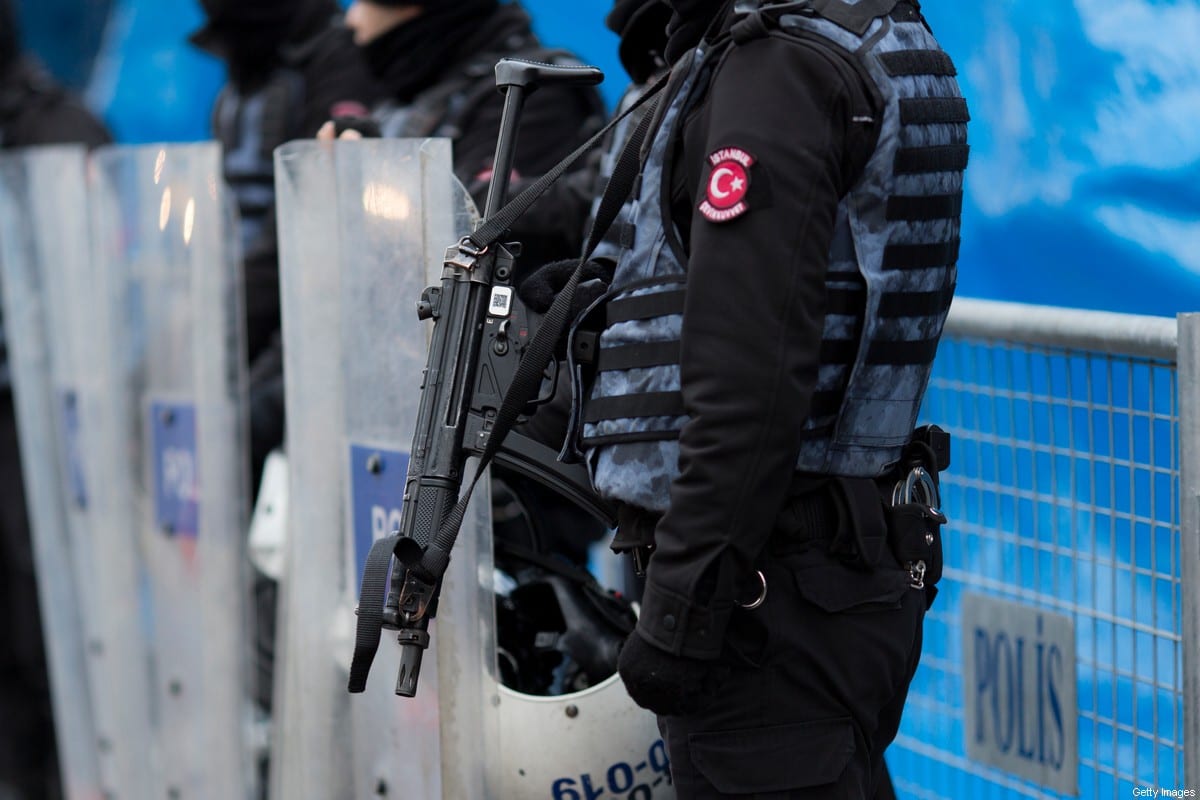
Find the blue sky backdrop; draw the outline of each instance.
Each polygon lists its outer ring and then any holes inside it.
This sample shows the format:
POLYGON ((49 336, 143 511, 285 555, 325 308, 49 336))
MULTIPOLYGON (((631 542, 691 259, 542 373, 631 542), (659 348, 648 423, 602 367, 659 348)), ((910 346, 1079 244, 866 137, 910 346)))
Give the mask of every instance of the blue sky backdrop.
MULTIPOLYGON (((1200 0, 997 0, 967 4, 954 0, 924 0, 925 14, 958 65, 973 116, 959 292, 979 297, 1163 315, 1200 309, 1200 58, 1200 0)), ((183 39, 202 19, 196 0, 21 0, 28 42, 60 76, 84 90, 123 143, 205 139, 210 105, 223 76, 218 63, 188 47, 183 39)), ((611 102, 625 80, 615 55, 616 38, 601 26, 609 0, 526 0, 545 41, 571 48, 606 71, 605 93, 611 102)))

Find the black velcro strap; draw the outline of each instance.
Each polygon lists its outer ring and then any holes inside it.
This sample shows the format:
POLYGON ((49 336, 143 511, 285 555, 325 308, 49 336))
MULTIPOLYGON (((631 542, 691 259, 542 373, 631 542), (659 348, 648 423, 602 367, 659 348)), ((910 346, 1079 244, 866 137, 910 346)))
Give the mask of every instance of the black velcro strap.
POLYGON ((657 392, 595 398, 588 400, 585 404, 583 419, 588 423, 614 419, 668 416, 685 416, 682 394, 677 392, 657 392))
POLYGON ((882 268, 888 270, 915 270, 949 266, 958 263, 960 240, 956 238, 947 242, 928 244, 895 244, 885 247, 882 268))
POLYGON ((887 221, 900 221, 915 222, 954 218, 961 215, 963 195, 960 191, 952 194, 922 195, 893 195, 888 198, 886 216, 887 221))
POLYGON ((827 293, 826 314, 831 315, 854 316, 862 314, 864 310, 866 295, 865 289, 828 289, 827 293))
POLYGON ((842 364, 852 364, 856 359, 860 342, 856 339, 847 339, 843 340, 823 340, 820 349, 820 362, 827 365, 842 364))
POLYGON ((899 101, 901 125, 953 124, 969 122, 970 118, 965 98, 956 97, 935 97, 931 98, 906 98, 899 101))
POLYGON ((811 7, 821 17, 861 37, 865 34, 875 19, 889 14, 897 4, 898 0, 862 0, 856 4, 850 4, 840 0, 811 0, 811 7))
POLYGON ((936 354, 939 338, 908 341, 876 341, 871 343, 866 356, 866 363, 876 365, 887 365, 906 366, 927 364, 932 363, 936 354))
POLYGON ((368 674, 381 639, 384 606, 391 560, 400 536, 395 535, 376 540, 369 551, 363 570, 359 604, 357 610, 358 620, 355 645, 349 676, 348 689, 352 694, 365 691, 368 674))
POLYGON ((813 418, 818 418, 831 416, 837 413, 842 406, 844 395, 844 388, 815 391, 811 397, 808 417, 813 418))
MULTIPOLYGON (((954 292, 954 285, 945 289, 923 292, 896 292, 886 293, 881 297, 878 312, 879 316, 885 318, 931 316, 942 313, 949 308, 954 292)), ((856 316, 862 314, 865 307, 866 295, 865 290, 832 289, 827 292, 826 314, 833 315, 856 316)))
POLYGON ((686 294, 684 290, 673 290, 612 300, 607 304, 606 319, 609 326, 628 321, 641 320, 683 313, 684 301, 686 294))
POLYGON ((921 75, 944 76, 952 77, 957 75, 956 68, 948 55, 940 50, 904 50, 884 53, 879 56, 886 72, 892 77, 921 75))
POLYGON ((894 171, 898 174, 920 174, 941 172, 962 171, 968 166, 969 146, 964 145, 950 145, 902 148, 897 151, 894 163, 894 171))
POLYGON ((884 294, 880 300, 879 317, 887 318, 935 316, 947 311, 951 304, 954 294, 955 286, 952 284, 944 289, 924 292, 897 292, 884 294))
POLYGON ((612 347, 601 347, 596 362, 598 371, 611 371, 654 367, 680 363, 680 341, 675 341, 641 343, 612 347))

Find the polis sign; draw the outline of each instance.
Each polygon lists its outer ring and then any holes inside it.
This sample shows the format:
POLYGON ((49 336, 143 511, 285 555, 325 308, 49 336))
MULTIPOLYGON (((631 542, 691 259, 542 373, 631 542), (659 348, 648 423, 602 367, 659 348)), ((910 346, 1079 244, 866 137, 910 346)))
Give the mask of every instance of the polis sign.
POLYGON ((1078 719, 1074 622, 1070 617, 1035 607, 987 596, 965 593, 962 602, 962 632, 964 677, 965 741, 968 758, 1009 772, 1053 791, 1070 795, 1078 794, 1078 719))

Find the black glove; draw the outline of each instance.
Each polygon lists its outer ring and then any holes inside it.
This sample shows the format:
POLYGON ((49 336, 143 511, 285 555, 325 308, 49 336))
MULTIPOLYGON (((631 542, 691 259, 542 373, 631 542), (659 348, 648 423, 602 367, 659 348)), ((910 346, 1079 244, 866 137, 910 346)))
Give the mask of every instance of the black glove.
POLYGON ((378 138, 382 136, 380 125, 376 120, 370 117, 343 115, 334 118, 335 136, 339 136, 347 130, 355 130, 365 138, 378 138))
POLYGON ((640 706, 662 716, 680 716, 700 711, 712 701, 730 674, 730 668, 721 661, 704 661, 670 654, 649 643, 636 630, 627 639, 619 655, 618 670, 630 697, 640 706))
MULTIPOLYGON (((528 308, 543 315, 549 308, 557 295, 567 283, 578 264, 578 259, 567 259, 547 263, 535 269, 517 283, 517 294, 528 308)), ((579 286, 572 303, 571 318, 576 315, 603 294, 612 278, 612 267, 606 263, 589 260, 584 265, 579 286)))

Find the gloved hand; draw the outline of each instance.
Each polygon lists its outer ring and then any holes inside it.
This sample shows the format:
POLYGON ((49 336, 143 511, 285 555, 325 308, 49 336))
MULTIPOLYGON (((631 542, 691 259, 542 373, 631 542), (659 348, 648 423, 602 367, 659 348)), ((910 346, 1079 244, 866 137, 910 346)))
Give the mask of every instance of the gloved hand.
POLYGON ((721 661, 704 661, 670 654, 649 643, 635 630, 627 639, 619 655, 618 670, 630 696, 638 705, 662 716, 678 716, 700 711, 712 701, 730 674, 730 667, 721 661))
MULTIPOLYGON (((578 263, 578 259, 565 259, 547 263, 535 269, 518 282, 517 294, 528 308, 538 313, 546 313, 557 295, 568 282, 578 263)), ((605 292, 612 277, 612 267, 605 263, 589 260, 584 265, 579 286, 572 304, 571 314, 572 318, 605 292)))

